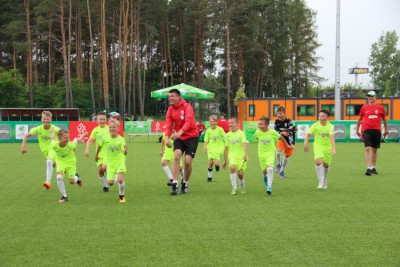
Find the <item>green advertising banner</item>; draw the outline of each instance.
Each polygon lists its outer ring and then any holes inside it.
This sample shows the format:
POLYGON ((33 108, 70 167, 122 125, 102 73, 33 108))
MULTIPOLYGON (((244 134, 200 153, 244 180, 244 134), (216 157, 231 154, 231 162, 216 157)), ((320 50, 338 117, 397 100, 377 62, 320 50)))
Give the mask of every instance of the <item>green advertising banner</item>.
MULTIPOLYGON (((356 121, 329 121, 334 125, 335 131, 335 142, 360 142, 360 139, 357 134, 356 129, 356 121)), ((388 130, 389 134, 385 139, 385 141, 390 142, 397 142, 399 139, 400 121, 388 121, 388 130)), ((296 137, 296 141, 303 142, 308 130, 312 124, 317 121, 296 121, 295 124, 298 129, 296 137)), ((384 128, 383 123, 381 127, 383 132, 384 128)))
MULTIPOLYGON (((42 124, 40 121, 2 121, 0 124, 0 143, 14 143, 12 142, 21 143, 23 138, 30 130, 32 128, 42 124)), ((52 124, 57 126, 62 129, 69 129, 68 121, 56 121, 52 123, 52 124)), ((28 143, 34 143, 38 142, 37 135, 34 135, 28 139, 28 143)))
POLYGON ((8 122, 0 122, 0 143, 11 143, 13 140, 13 131, 14 127, 13 126, 13 122, 12 122, 6 121, 8 122))
POLYGON ((124 127, 124 131, 128 133, 146 133, 151 132, 151 122, 147 121, 126 121, 124 127))
MULTIPOLYGON (((14 121, 13 124, 13 129, 15 129, 15 132, 13 132, 13 142, 20 143, 22 143, 23 138, 30 130, 30 129, 42 124, 42 122, 38 121, 14 121)), ((69 130, 69 122, 67 121, 53 121, 52 124, 55 125, 61 129, 64 129, 69 130)), ((32 135, 28 140, 29 143, 34 143, 38 142, 38 140, 37 135, 32 135)))

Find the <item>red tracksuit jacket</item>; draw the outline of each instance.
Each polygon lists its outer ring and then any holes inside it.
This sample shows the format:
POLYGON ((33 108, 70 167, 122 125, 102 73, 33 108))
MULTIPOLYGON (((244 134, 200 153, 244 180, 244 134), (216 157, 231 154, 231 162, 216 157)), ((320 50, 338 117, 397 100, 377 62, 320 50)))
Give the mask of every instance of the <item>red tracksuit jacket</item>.
POLYGON ((179 104, 176 106, 170 106, 167 111, 166 118, 166 127, 165 136, 170 137, 173 128, 177 132, 182 129, 184 132, 178 139, 185 140, 199 136, 199 133, 197 127, 193 109, 192 106, 182 99, 181 98, 179 104))

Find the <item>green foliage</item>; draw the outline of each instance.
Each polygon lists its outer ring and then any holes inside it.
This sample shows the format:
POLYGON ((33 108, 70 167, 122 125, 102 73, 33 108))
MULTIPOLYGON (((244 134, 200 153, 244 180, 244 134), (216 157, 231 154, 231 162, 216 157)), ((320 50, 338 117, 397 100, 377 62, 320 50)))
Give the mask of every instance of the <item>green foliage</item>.
POLYGON ((369 63, 373 69, 370 72, 373 82, 376 88, 384 91, 384 95, 391 96, 396 93, 396 86, 397 80, 400 75, 400 52, 397 48, 399 37, 395 31, 388 31, 380 36, 377 42, 373 43, 371 49, 371 54, 369 58, 369 63))
POLYGON ((400 209, 398 202, 400 179, 396 179, 398 170, 398 143, 382 144, 379 153, 378 176, 368 177, 364 175, 365 166, 362 145, 358 143, 338 143, 329 174, 329 189, 318 192, 312 152, 304 153, 299 143, 285 171, 287 178, 280 179, 275 175, 272 197, 266 195, 258 160, 256 143, 249 144, 249 162, 245 174, 247 194, 232 196, 228 169, 213 173, 213 183, 207 183, 205 174, 208 160, 206 154, 198 153, 194 160, 188 195, 169 196, 170 188, 166 186, 167 178, 161 167, 157 137, 148 142, 146 137, 128 144, 126 183, 126 204, 118 204, 118 188, 115 184, 108 193, 103 193, 97 175, 97 169, 93 159, 95 146, 91 147, 90 157, 84 157, 85 145, 81 144, 76 148, 77 170, 83 180, 83 187, 68 184, 64 179, 69 199, 68 203, 57 203, 60 196, 54 175, 50 190, 46 191, 41 186, 45 172, 45 160, 36 144, 28 144, 28 153, 22 156, 19 152, 20 144, 1 144, 0 156, 3 160, 2 175, 12 181, 3 183, 0 197, 1 209, 0 232, 2 245, 0 251, 3 266, 243 266, 397 266, 400 260, 396 243, 400 238, 400 225, 397 220, 400 209))
POLYGON ((241 76, 240 81, 240 86, 236 92, 236 97, 235 95, 234 102, 235 106, 237 106, 238 102, 239 99, 243 99, 247 98, 245 91, 245 85, 243 83, 243 79, 241 76))
POLYGON ((7 71, 0 67, 0 107, 18 107, 25 106, 27 102, 26 101, 26 89, 24 85, 23 77, 17 70, 13 70, 7 71))

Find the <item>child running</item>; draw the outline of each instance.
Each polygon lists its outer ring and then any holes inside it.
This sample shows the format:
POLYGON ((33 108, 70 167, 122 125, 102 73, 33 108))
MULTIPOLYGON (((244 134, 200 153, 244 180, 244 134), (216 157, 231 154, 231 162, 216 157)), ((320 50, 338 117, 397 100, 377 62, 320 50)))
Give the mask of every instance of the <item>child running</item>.
POLYGON ((226 169, 228 159, 229 161, 230 177, 232 188, 231 195, 237 195, 238 190, 237 185, 237 176, 239 177, 240 183, 240 193, 246 193, 245 188, 244 171, 246 170, 248 157, 247 144, 248 142, 246 138, 245 133, 238 128, 238 121, 236 117, 231 117, 228 122, 229 127, 230 131, 226 134, 225 139, 225 144, 224 157, 223 168, 226 169))
POLYGON ((213 179, 212 173, 213 167, 215 164, 215 170, 218 172, 220 168, 220 155, 224 153, 224 143, 225 133, 223 129, 217 125, 218 118, 214 115, 210 115, 209 120, 210 128, 207 129, 205 133, 203 152, 208 154, 208 175, 207 182, 212 182, 212 177, 213 179))
POLYGON ((266 185, 266 193, 270 195, 272 194, 273 172, 274 161, 275 159, 276 144, 281 137, 278 132, 272 129, 269 129, 269 125, 270 119, 264 116, 259 118, 258 127, 259 129, 255 131, 255 136, 258 140, 258 154, 260 166, 263 173, 264 184, 266 185))
POLYGON ((55 153, 55 157, 57 166, 56 173, 57 171, 57 183, 59 190, 61 194, 61 199, 58 201, 61 203, 68 201, 68 198, 63 180, 63 175, 66 174, 69 179, 69 183, 72 184, 77 183, 81 188, 82 184, 82 180, 76 172, 76 158, 74 150, 77 146, 78 142, 82 142, 87 135, 87 131, 78 138, 75 138, 71 143, 69 133, 65 128, 58 131, 57 136, 59 141, 55 140, 54 128, 53 127, 51 138, 51 147, 55 153))
POLYGON ((52 177, 53 169, 55 165, 55 158, 54 151, 51 150, 51 138, 52 130, 57 132, 61 129, 56 126, 51 124, 52 120, 52 113, 49 111, 43 111, 41 115, 41 119, 42 125, 30 129, 30 131, 24 137, 22 142, 21 149, 22 154, 27 153, 27 149, 26 142, 27 144, 27 139, 33 135, 37 135, 40 149, 46 160, 46 178, 44 183, 43 181, 43 186, 48 190, 50 189, 51 181, 52 177))
POLYGON ((120 125, 119 121, 112 119, 109 122, 109 135, 105 135, 100 142, 97 149, 95 160, 98 161, 101 150, 105 150, 105 156, 103 165, 103 169, 107 168, 107 181, 109 185, 113 185, 115 176, 117 175, 118 186, 119 190, 119 203, 126 203, 125 194, 125 187, 124 174, 126 173, 125 156, 127 153, 127 148, 126 144, 125 139, 118 134, 119 129, 120 125))
POLYGON ((314 144, 313 146, 315 163, 315 167, 319 183, 317 189, 324 189, 328 188, 327 177, 330 165, 332 160, 332 156, 336 154, 334 130, 334 126, 328 121, 330 115, 328 110, 320 110, 319 115, 319 121, 314 123, 310 128, 305 138, 304 143, 304 151, 308 153, 309 147, 309 138, 314 134, 314 144))
MULTIPOLYGON (((167 146, 164 139, 165 137, 165 133, 163 133, 160 145, 160 154, 162 157, 161 163, 163 170, 166 174, 169 180, 167 184, 168 186, 172 186, 173 182, 172 172, 171 171, 168 165, 173 160, 174 154, 173 150, 173 146, 170 147, 167 146)), ((182 161, 181 159, 180 165, 180 169, 179 169, 181 177, 182 182, 183 181, 184 173, 182 161)), ((174 140, 170 139, 172 144, 173 145, 173 141, 174 140)), ((175 133, 175 129, 174 131, 173 129, 172 134, 175 133)))
MULTIPOLYGON (((109 128, 107 124, 106 125, 107 119, 107 117, 105 112, 98 112, 96 116, 96 120, 98 124, 92 131, 86 145, 85 156, 88 157, 89 155, 90 146, 92 143, 96 143, 98 148, 101 141, 104 136, 109 134, 109 128)), ((99 158, 96 163, 98 171, 99 179, 103 189, 103 192, 107 192, 109 191, 109 187, 105 177, 105 170, 103 169, 104 159, 106 151, 102 150, 99 154, 99 158)))
POLYGON ((279 175, 280 179, 285 177, 284 171, 292 154, 295 149, 295 138, 296 128, 293 124, 292 120, 286 117, 285 107, 279 106, 277 110, 277 118, 275 121, 275 129, 279 134, 283 136, 278 142, 276 150, 276 154, 277 162, 276 171, 279 175))

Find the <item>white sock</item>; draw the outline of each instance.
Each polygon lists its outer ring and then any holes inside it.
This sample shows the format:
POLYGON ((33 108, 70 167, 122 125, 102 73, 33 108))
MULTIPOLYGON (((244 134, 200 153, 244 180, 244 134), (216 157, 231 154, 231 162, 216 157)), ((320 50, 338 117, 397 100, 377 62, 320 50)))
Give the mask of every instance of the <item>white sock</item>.
POLYGON ((63 176, 61 175, 57 175, 57 183, 59 190, 62 195, 62 196, 67 197, 65 187, 63 180, 63 176))
POLYGON ((117 183, 118 179, 118 175, 115 175, 114 179, 114 183, 117 183))
POLYGON ((268 187, 272 187, 273 177, 273 167, 267 167, 267 173, 268 187))
POLYGON ((104 176, 100 177, 99 178, 99 179, 103 187, 107 187, 108 189, 108 184, 104 176))
POLYGON ((240 186, 243 190, 245 187, 245 181, 243 177, 243 180, 239 180, 240 182, 240 186))
POLYGON ((46 164, 46 182, 51 183, 52 176, 53 170, 53 160, 51 159, 47 159, 46 164))
POLYGON ((280 172, 282 172, 285 168, 286 167, 289 160, 289 158, 285 157, 283 157, 283 162, 281 166, 280 172))
POLYGON ((118 183, 119 193, 119 195, 124 196, 125 194, 125 181, 121 182, 123 183, 118 183))
POLYGON ((231 172, 230 176, 231 184, 234 189, 237 189, 237 182, 236 173, 234 173, 232 174, 231 172))
POLYGON ((327 178, 330 167, 326 168, 324 166, 323 170, 324 176, 323 175, 325 182, 327 179, 327 178))
POLYGON ((320 183, 323 182, 324 177, 324 173, 323 166, 321 165, 317 166, 316 164, 315 167, 317 175, 318 180, 320 183))
POLYGON ((78 176, 75 175, 74 180, 76 184, 79 180, 80 180, 78 176))
POLYGON ((208 168, 208 177, 211 178, 212 178, 212 168, 208 168))
POLYGON ((168 178, 168 179, 172 179, 172 173, 169 167, 170 166, 164 166, 162 167, 168 178))
POLYGON ((282 152, 280 152, 276 151, 276 156, 277 162, 279 165, 283 165, 281 164, 282 162, 281 163, 282 157, 282 152))

